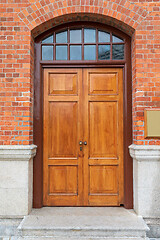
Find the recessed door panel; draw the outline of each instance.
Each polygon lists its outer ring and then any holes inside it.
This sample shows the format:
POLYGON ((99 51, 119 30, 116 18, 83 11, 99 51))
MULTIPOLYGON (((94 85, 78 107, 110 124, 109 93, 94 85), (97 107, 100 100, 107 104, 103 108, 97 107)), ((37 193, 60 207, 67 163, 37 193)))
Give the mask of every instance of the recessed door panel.
POLYGON ((66 195, 68 194, 71 195, 77 195, 78 191, 77 185, 78 181, 77 182, 78 177, 77 166, 49 166, 49 170, 48 168, 49 173, 49 177, 48 182, 49 180, 49 195, 56 194, 54 195, 62 194, 62 193, 66 195), (73 180, 74 178, 74 182, 73 180))
POLYGON ((49 79, 49 94, 51 95, 58 94, 56 95, 72 94, 76 95, 77 93, 77 77, 77 73, 64 73, 59 72, 55 73, 50 73, 48 77, 49 79))
POLYGON ((58 157, 62 157, 66 158, 71 157, 77 157, 77 139, 78 121, 77 110, 78 112, 77 106, 77 102, 49 102, 49 154, 49 158, 58 157))
POLYGON ((108 95, 113 94, 117 94, 118 90, 118 74, 115 72, 111 73, 107 72, 102 72, 104 73, 98 73, 100 74, 94 73, 90 73, 89 76, 89 93, 92 94, 106 94, 108 95))
POLYGON ((100 166, 90 166, 90 186, 89 184, 90 188, 89 191, 90 195, 95 195, 97 194, 106 195, 109 193, 118 194, 118 184, 117 166, 107 166, 102 165, 100 166))
POLYGON ((117 125, 117 102, 112 101, 108 101, 100 102, 96 101, 98 102, 89 102, 89 114, 90 118, 89 129, 89 134, 90 140, 89 138, 90 147, 89 152, 90 150, 90 157, 97 157, 101 158, 108 157, 116 158, 117 156, 117 125))

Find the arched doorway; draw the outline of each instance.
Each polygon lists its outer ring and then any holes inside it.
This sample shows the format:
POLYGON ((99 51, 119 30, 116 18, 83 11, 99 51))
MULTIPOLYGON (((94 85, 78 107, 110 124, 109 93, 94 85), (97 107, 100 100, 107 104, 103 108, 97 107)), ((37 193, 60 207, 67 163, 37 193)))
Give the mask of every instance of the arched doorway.
MULTIPOLYGON (((43 107, 41 110, 41 128, 34 131, 34 138, 42 148, 41 161, 39 160, 43 166, 43 173, 41 177, 41 201, 43 191, 43 201, 42 205, 47 206, 113 206, 126 205, 131 206, 132 200, 125 200, 126 191, 125 186, 127 178, 132 185, 131 177, 133 173, 124 167, 128 158, 128 140, 131 136, 131 125, 126 124, 127 121, 131 122, 131 116, 126 110, 131 109, 131 95, 129 95, 131 89, 130 64, 130 38, 125 34, 113 28, 96 23, 77 22, 76 24, 66 24, 53 29, 43 34, 36 39, 35 49, 36 51, 36 75, 35 79, 38 79, 41 98, 40 102, 43 107), (130 129, 126 129, 128 125, 130 129)), ((34 166, 34 174, 39 175, 38 169, 34 166)), ((37 83, 35 83, 35 94, 38 89, 36 89, 37 83)), ((36 200, 34 205, 38 206, 36 200)))

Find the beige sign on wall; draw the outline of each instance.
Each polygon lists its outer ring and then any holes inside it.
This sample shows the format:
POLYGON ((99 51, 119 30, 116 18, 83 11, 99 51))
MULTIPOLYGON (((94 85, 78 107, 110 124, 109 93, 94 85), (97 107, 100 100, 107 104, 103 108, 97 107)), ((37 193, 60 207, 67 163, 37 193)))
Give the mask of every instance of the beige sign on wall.
POLYGON ((145 133, 145 138, 149 138, 153 137, 151 138, 157 137, 155 138, 160 138, 160 109, 145 109, 144 112, 144 123, 145 131, 144 135, 145 133))

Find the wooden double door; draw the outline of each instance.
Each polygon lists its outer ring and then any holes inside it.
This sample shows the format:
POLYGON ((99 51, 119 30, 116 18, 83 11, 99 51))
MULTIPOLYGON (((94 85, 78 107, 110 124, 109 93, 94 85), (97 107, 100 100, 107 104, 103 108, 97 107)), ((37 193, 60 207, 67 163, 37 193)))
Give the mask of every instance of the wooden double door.
POLYGON ((123 203, 123 191, 124 187, 123 172, 123 70, 120 68, 60 68, 58 69, 44 69, 44 90, 43 123, 43 202, 44 206, 118 206, 123 203))

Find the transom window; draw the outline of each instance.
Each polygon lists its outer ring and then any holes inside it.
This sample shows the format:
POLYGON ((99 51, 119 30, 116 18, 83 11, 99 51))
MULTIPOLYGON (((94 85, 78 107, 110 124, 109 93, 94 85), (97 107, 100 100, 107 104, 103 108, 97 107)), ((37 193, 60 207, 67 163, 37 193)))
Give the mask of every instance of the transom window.
POLYGON ((76 29, 68 28, 65 30, 52 33, 51 35, 41 41, 41 59, 45 61, 69 61, 67 60, 74 61, 93 61, 102 60, 100 61, 109 60, 124 60, 125 56, 124 51, 124 39, 121 38, 110 32, 100 30, 97 28, 92 28, 83 27, 76 29))

